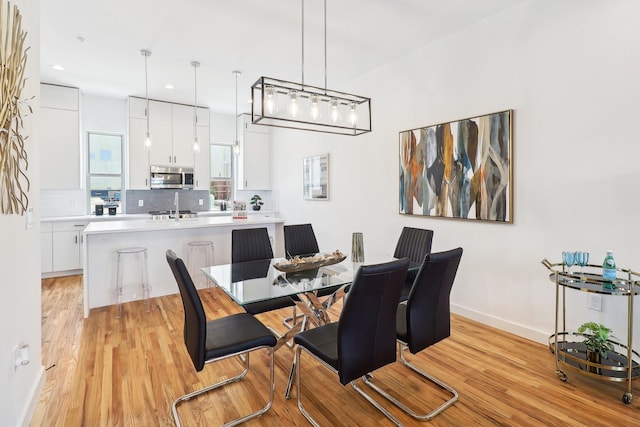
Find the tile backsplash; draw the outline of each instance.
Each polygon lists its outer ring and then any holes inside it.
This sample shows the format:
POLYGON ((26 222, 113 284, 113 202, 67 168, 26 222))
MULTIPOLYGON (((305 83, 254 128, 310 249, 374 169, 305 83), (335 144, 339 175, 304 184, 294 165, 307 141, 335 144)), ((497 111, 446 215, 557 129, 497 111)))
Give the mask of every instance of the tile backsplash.
POLYGON ((126 190, 126 213, 130 214, 147 213, 151 211, 161 210, 171 210, 175 209, 174 205, 175 193, 177 192, 179 196, 179 210, 204 211, 208 211, 210 206, 209 193, 207 190, 179 190, 159 189, 157 190, 126 190), (141 200, 144 206, 139 206, 141 200), (202 199, 202 205, 199 204, 202 199))
MULTIPOLYGON (((210 210, 211 203, 209 191, 204 190, 125 190, 125 196, 123 213, 132 214, 148 213, 153 210, 168 210, 174 208, 174 202, 175 192, 178 191, 180 209, 198 212, 210 210), (139 206, 141 199, 143 206, 139 206)), ((41 217, 79 216, 88 214, 88 203, 84 189, 64 190, 43 190, 41 192, 41 217)), ((254 194, 259 194, 262 198, 263 203, 262 210, 267 211, 278 211, 278 199, 276 191, 237 191, 236 200, 248 202, 254 194)))

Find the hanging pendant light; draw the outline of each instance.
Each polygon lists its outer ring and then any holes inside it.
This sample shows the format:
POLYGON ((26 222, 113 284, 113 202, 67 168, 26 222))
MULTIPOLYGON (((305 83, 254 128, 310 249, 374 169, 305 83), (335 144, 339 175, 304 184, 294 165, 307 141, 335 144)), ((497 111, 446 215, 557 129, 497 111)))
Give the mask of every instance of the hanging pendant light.
POLYGON ((327 69, 326 0, 324 2, 324 88, 316 87, 305 84, 304 75, 304 0, 301 0, 302 30, 302 75, 301 84, 262 76, 251 86, 251 106, 252 123, 262 125, 347 135, 359 135, 364 133, 371 132, 371 99, 369 98, 328 89, 327 84, 327 69), (285 97, 288 103, 286 108, 278 110, 276 99, 279 96, 285 97))
POLYGON ((197 130, 197 78, 196 73, 197 75, 197 69, 200 65, 200 63, 192 60, 191 65, 194 69, 194 99, 193 122, 193 149, 194 153, 200 153, 200 145, 198 141, 197 130))
MULTIPOLYGON (((235 117, 237 121, 238 115, 238 77, 242 72, 235 70, 231 72, 235 77, 235 117)), ((235 155, 239 155, 240 153, 238 134, 238 127, 236 123, 235 130, 234 153, 235 155)))
POLYGON ((152 53, 148 50, 141 50, 140 52, 143 57, 144 55, 145 61, 145 89, 146 107, 145 111, 146 121, 146 131, 145 140, 144 144, 146 149, 150 149, 152 144, 150 135, 149 124, 149 109, 148 86, 148 80, 147 63, 147 59, 152 53))

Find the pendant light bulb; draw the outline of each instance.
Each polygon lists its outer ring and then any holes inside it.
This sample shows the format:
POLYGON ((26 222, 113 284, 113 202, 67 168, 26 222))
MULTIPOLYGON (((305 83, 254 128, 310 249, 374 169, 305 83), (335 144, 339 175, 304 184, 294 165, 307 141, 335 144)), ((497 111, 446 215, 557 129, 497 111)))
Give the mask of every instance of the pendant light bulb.
POLYGON ((143 57, 144 55, 145 61, 145 92, 146 106, 145 110, 146 122, 146 131, 144 145, 146 149, 150 149, 152 144, 151 139, 149 127, 149 114, 150 116, 149 108, 148 85, 147 59, 152 53, 148 50, 141 50, 140 52, 143 57))
POLYGON ((266 102, 265 108, 269 114, 274 114, 277 110, 277 106, 276 95, 275 90, 273 86, 268 86, 265 88, 266 102))
POLYGON ((320 115, 319 104, 319 100, 318 95, 312 95, 310 98, 311 105, 310 110, 310 114, 312 118, 312 119, 316 120, 318 119, 320 115))
POLYGON ((349 121, 352 126, 354 126, 357 124, 358 116, 357 118, 356 106, 355 102, 351 102, 349 106, 349 121))
POLYGON ((332 98, 329 103, 330 115, 331 121, 334 123, 338 122, 339 118, 340 118, 339 107, 339 103, 337 99, 336 98, 332 98))
POLYGON ((289 115, 292 117, 297 117, 299 114, 300 110, 298 102, 298 94, 296 90, 290 90, 289 93, 289 115))

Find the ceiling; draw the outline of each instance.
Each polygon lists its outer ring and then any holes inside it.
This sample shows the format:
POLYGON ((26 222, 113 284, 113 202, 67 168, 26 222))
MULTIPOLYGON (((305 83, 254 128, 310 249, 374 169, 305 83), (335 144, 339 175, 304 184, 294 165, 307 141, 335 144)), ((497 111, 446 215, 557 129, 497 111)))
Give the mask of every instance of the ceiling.
MULTIPOLYGON (((232 70, 242 71, 238 81, 238 112, 249 112, 250 85, 262 75, 301 83, 302 77, 302 23, 301 0, 108 0, 41 0, 41 82, 79 87, 83 93, 116 97, 145 96, 144 58, 139 51, 146 48, 152 52, 148 60, 148 78, 149 98, 188 104, 194 103, 194 68, 189 64, 195 60, 202 64, 197 70, 197 103, 215 111, 232 113, 235 109, 235 79, 232 70), (56 64, 64 65, 65 71, 56 71, 50 67, 56 64), (175 85, 171 91, 163 87, 168 83, 175 85)), ((339 0, 328 0, 327 5, 327 86, 332 89, 349 92, 348 82, 407 53, 514 5, 514 0, 339 0)), ((304 83, 324 87, 324 65, 323 4, 322 0, 306 0, 305 5, 304 36, 304 83)))

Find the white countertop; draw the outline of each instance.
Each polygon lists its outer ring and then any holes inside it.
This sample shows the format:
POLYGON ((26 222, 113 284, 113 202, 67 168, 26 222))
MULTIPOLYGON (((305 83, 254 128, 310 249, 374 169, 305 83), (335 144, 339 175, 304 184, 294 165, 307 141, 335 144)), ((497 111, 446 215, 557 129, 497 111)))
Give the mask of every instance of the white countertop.
POLYGON ((185 218, 178 221, 172 220, 150 220, 146 214, 146 219, 123 220, 117 221, 100 221, 92 222, 84 229, 83 234, 87 235, 96 234, 117 233, 143 231, 149 231, 187 229, 210 227, 222 227, 232 225, 240 225, 247 224, 251 225, 283 223, 283 219, 265 213, 261 215, 257 214, 249 215, 247 219, 239 220, 235 220, 230 216, 200 216, 197 218, 185 218))
MULTIPOLYGON (((44 222, 80 221, 116 221, 131 220, 150 219, 150 214, 146 213, 139 214, 128 214, 106 215, 97 216, 95 215, 80 215, 68 216, 42 217, 39 221, 44 222)), ((213 210, 211 211, 203 211, 197 212, 198 217, 232 217, 232 210, 221 211, 217 210, 213 210)), ((259 215, 264 216, 266 215, 277 216, 278 211, 270 211, 262 210, 260 211, 247 211, 249 217, 259 215)))

